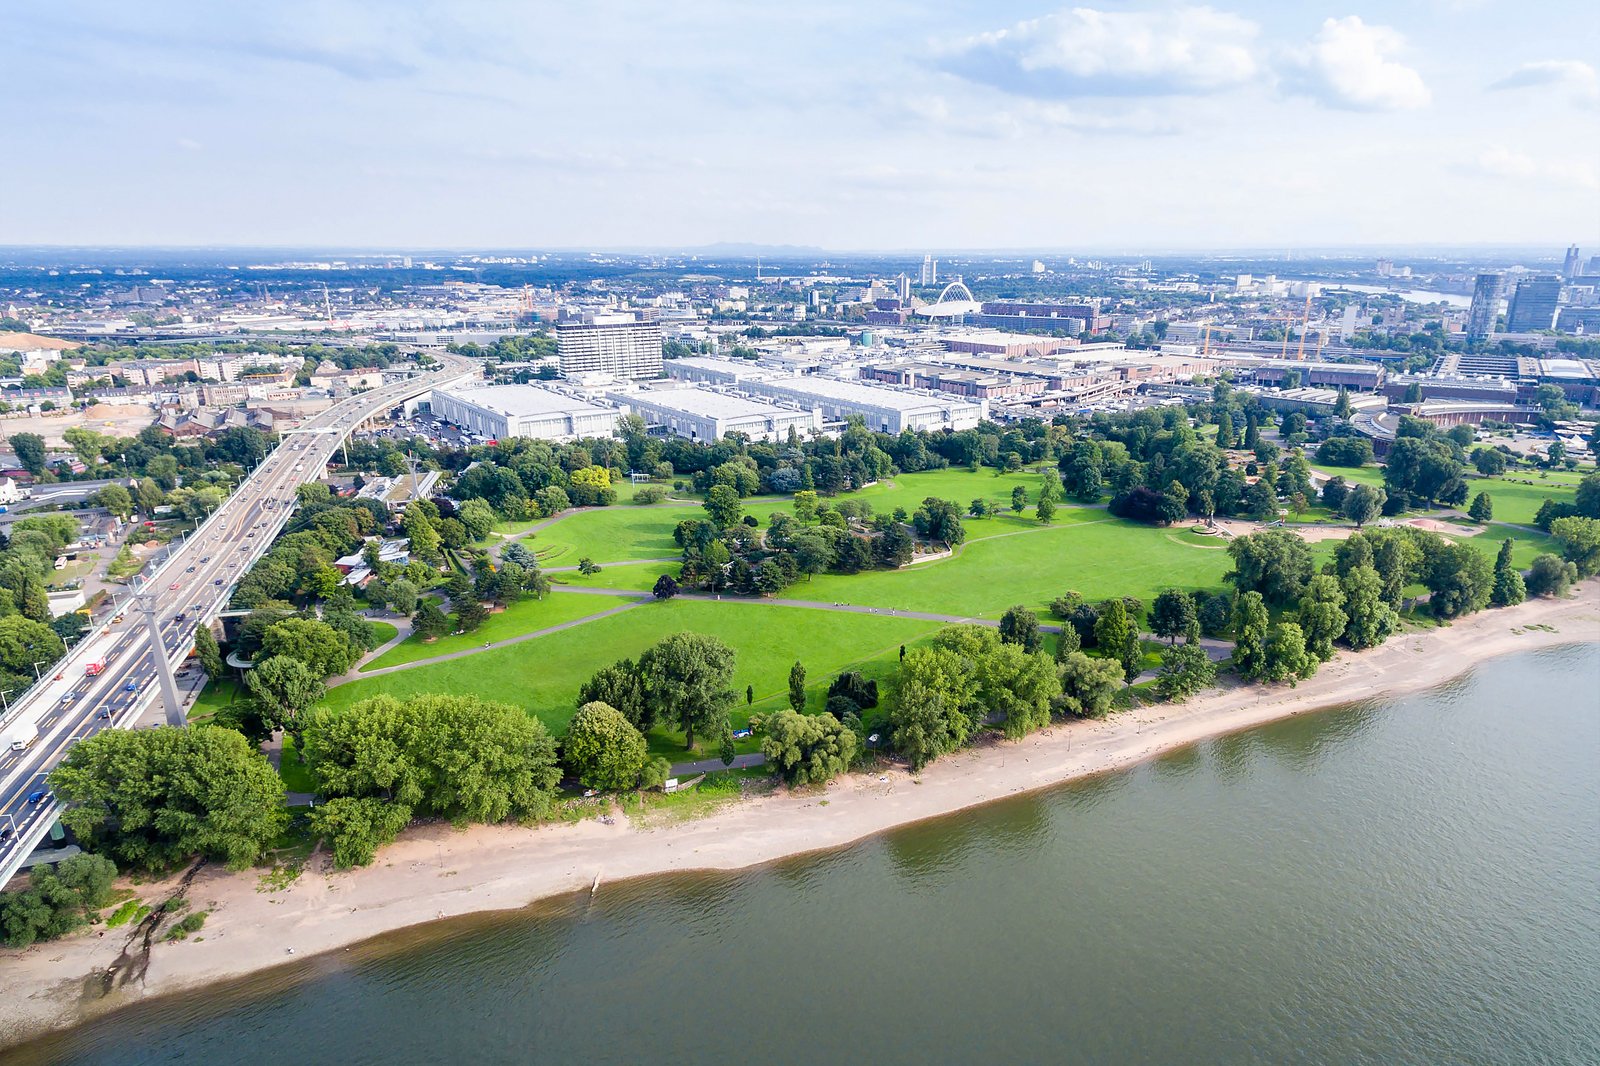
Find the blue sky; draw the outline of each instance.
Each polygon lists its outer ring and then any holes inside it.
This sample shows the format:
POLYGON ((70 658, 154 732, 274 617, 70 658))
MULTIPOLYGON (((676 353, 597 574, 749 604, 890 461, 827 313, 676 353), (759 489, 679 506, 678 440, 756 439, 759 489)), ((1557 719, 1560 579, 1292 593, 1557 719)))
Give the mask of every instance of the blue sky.
POLYGON ((23 0, 10 4, 0 45, 12 156, 0 180, 0 244, 259 244, 383 247, 636 247, 744 241, 838 248, 1022 248, 1136 250, 1213 246, 1451 243, 1600 243, 1600 12, 1593 0, 1294 0, 1204 5, 1087 0, 1079 7, 997 0, 987 3, 710 0, 432 3, 271 0, 264 4, 23 0))

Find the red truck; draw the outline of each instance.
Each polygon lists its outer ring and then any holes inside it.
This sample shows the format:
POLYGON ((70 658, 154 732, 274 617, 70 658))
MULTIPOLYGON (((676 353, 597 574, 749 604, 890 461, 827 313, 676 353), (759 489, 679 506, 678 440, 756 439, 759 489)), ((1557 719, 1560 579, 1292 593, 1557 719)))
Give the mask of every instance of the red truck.
POLYGON ((89 662, 86 668, 86 676, 92 677, 98 675, 103 672, 106 664, 104 658, 89 662))

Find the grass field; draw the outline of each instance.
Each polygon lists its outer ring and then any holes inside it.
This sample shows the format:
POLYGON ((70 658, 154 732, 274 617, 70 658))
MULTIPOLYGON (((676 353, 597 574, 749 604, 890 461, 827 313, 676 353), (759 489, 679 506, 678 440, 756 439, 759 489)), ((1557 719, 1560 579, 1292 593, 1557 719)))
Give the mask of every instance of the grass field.
MULTIPOLYGON (((470 694, 522 706, 559 734, 573 714, 578 687, 601 666, 624 657, 635 657, 651 644, 670 633, 695 632, 717 637, 738 650, 734 687, 740 697, 733 718, 737 728, 749 719, 743 693, 747 685, 754 686, 757 711, 773 711, 786 704, 788 671, 797 658, 805 663, 809 676, 808 695, 813 709, 821 709, 827 685, 839 671, 851 666, 879 679, 890 677, 898 660, 898 647, 925 638, 941 627, 935 622, 780 607, 756 601, 656 603, 524 643, 486 650, 463 658, 345 684, 329 691, 326 705, 339 708, 376 693, 403 695, 427 692, 470 694)), ((682 757, 682 737, 663 732, 651 736, 652 748, 672 757, 682 757)))
POLYGON ((1510 476, 1515 479, 1474 477, 1468 479, 1469 500, 1480 492, 1487 492, 1492 502, 1494 520, 1530 526, 1545 499, 1552 499, 1559 503, 1573 501, 1578 477, 1563 478, 1557 475, 1541 480, 1535 472, 1517 471, 1510 476), (1534 484, 1522 484, 1529 480, 1534 484))
POLYGON ((1339 466, 1316 462, 1314 455, 1308 457, 1312 468, 1326 473, 1330 475, 1343 477, 1346 482, 1352 484, 1365 484, 1378 489, 1384 487, 1384 471, 1382 465, 1369 465, 1357 468, 1339 466))
POLYGON ((564 595, 554 592, 542 600, 527 599, 495 613, 474 633, 458 635, 447 635, 430 644, 412 637, 362 667, 362 671, 400 665, 436 656, 479 647, 484 643, 508 638, 599 613, 630 601, 622 598, 586 595, 564 595))
POLYGON ((373 647, 379 647, 396 637, 399 631, 397 626, 389 622, 377 621, 370 621, 373 631, 375 640, 373 647))

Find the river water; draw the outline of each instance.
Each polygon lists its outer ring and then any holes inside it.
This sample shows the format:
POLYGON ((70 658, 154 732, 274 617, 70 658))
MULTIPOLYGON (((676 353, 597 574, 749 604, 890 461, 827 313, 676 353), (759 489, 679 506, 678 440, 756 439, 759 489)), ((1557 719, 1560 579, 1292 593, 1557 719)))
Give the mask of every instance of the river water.
POLYGON ((1292 720, 1198 745, 1137 768, 899 830, 845 849, 730 875, 692 875, 615 885, 508 916, 466 920, 215 990, 141 1005, 0 1056, 7 1063, 411 1064, 773 1062, 1600 1063, 1600 645, 1581 645, 1502 658, 1437 691, 1292 720))

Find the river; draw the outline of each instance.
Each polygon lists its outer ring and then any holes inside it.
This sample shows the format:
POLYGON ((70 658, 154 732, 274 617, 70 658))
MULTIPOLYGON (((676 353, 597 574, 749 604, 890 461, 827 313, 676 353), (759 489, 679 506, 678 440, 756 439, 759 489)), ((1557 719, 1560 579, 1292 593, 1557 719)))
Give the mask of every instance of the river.
POLYGON ((1348 291, 1371 294, 1394 295, 1407 302, 1421 304, 1429 304, 1442 303, 1457 309, 1468 309, 1472 298, 1468 295, 1431 290, 1401 289, 1355 284, 1340 284, 1326 289, 1328 295, 1335 295, 1341 291, 1348 291))
POLYGON ((613 885, 517 913, 456 922, 208 991, 146 1003, 0 1055, 8 1063, 411 1064, 763 1062, 1600 1063, 1600 645, 1581 645, 1501 658, 1431 693, 1303 717, 1200 744, 1126 771, 898 830, 844 849, 730 875, 693 875, 613 885))

